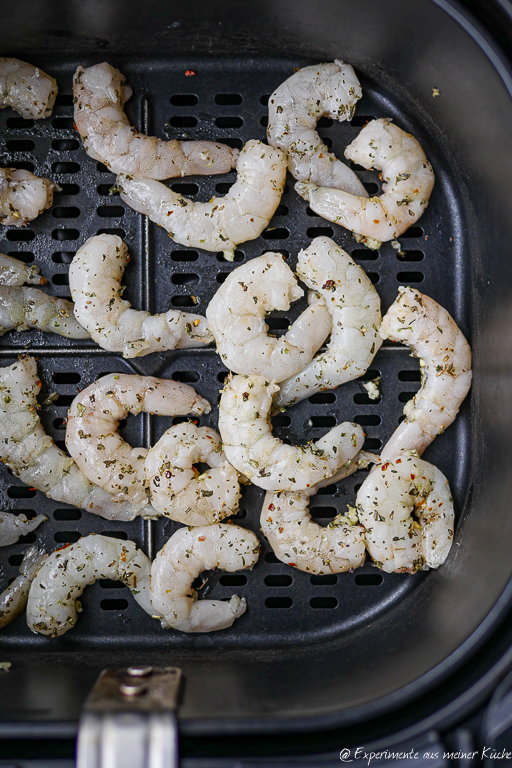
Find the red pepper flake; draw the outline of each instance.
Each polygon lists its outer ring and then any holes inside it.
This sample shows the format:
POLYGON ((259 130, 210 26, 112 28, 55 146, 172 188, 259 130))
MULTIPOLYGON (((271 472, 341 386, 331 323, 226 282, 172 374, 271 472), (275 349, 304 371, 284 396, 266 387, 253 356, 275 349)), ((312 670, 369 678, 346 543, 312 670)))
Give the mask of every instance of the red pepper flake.
POLYGON ((70 546, 70 543, 67 543, 65 544, 59 548, 55 550, 54 551, 54 552, 58 552, 64 550, 70 546))
POLYGON ((281 527, 277 530, 279 530, 279 533, 283 533, 284 529, 285 528, 281 527))
POLYGON ((29 487, 29 490, 32 491, 36 491, 37 489, 33 487, 29 487))
POLYGON ((411 480, 414 480, 415 479, 415 475, 411 473, 410 478, 411 476, 411 480))
POLYGON ((323 153, 320 153, 319 158, 323 159, 323 153))
POLYGON ((75 122, 73 122, 73 128, 76 129, 74 130, 78 132, 78 129, 75 122))
POLYGON ((120 558, 122 562, 126 562, 126 550, 123 549, 121 554, 120 558))
POLYGON ((204 541, 206 540, 206 536, 200 536, 199 538, 198 536, 198 541, 204 541))
POLYGON ((268 508, 270 511, 274 511, 275 509, 275 507, 273 503, 271 503, 268 508))
POLYGON ((402 459, 398 459, 397 458, 396 463, 401 463, 402 461, 402 459))
POLYGON ((194 76, 196 76, 196 72, 192 70, 186 70, 185 75, 185 76, 189 77, 194 76))
POLYGON ((373 220, 374 225, 375 224, 378 224, 380 220, 373 220))
POLYGON ((288 563, 289 566, 293 567, 297 567, 295 563, 288 563))
POLYGON ((388 470, 387 469, 389 466, 389 462, 386 462, 382 467, 382 471, 388 470))

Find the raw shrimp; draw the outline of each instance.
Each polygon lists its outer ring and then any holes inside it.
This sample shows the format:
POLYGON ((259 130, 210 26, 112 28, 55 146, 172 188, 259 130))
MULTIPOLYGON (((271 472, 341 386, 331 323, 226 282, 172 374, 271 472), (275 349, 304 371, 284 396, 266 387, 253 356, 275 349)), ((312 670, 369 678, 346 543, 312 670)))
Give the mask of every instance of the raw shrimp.
POLYGON ((198 427, 190 423, 182 423, 167 430, 150 450, 145 459, 145 473, 151 495, 151 505, 156 512, 190 526, 197 526, 213 524, 237 512, 240 495, 240 487, 236 470, 229 464, 222 450, 220 435, 209 427, 198 427), (212 469, 200 474, 193 465, 200 462, 205 463, 212 469))
MULTIPOLYGON (((16 543, 20 537, 25 535, 33 531, 43 522, 48 519, 43 515, 39 515, 30 520, 22 513, 17 515, 9 512, 0 511, 0 546, 7 546, 16 543)), ((7 463, 2 455, 1 461, 7 463)))
POLYGON ((263 375, 281 381, 303 369, 311 360, 332 329, 331 319, 323 299, 310 305, 291 326, 285 335, 278 338, 268 336, 265 315, 275 309, 288 310, 291 302, 301 297, 303 291, 280 253, 266 253, 233 270, 212 299, 206 311, 208 323, 217 343, 217 349, 226 367, 238 373, 263 375))
POLYGON ((376 197, 366 198, 307 182, 298 182, 294 187, 317 214, 364 237, 380 241, 392 240, 405 231, 418 220, 427 206, 434 183, 434 175, 430 164, 417 140, 396 126, 388 119, 381 118, 369 122, 345 151, 345 156, 350 160, 369 169, 375 168, 381 171, 384 183, 382 195, 376 197))
POLYGON ((230 572, 252 568, 258 560, 260 547, 257 537, 251 532, 236 525, 217 523, 195 528, 182 528, 173 535, 157 555, 151 567, 151 600, 154 607, 163 617, 162 624, 164 628, 170 627, 185 632, 211 632, 229 627, 246 611, 246 600, 234 594, 228 602, 208 599, 197 600, 197 594, 191 583, 205 570, 217 568, 230 572))
POLYGON ((20 332, 34 328, 42 331, 51 332, 70 338, 80 339, 89 338, 89 333, 79 323, 73 313, 73 304, 67 300, 49 295, 38 289, 27 287, 4 286, 0 285, 0 336, 13 329, 20 332))
POLYGON ((26 170, 10 168, 0 168, 0 224, 20 227, 32 220, 53 204, 53 193, 56 185, 48 179, 38 177, 26 170))
POLYGON ((233 167, 239 152, 226 145, 208 141, 166 141, 144 135, 131 125, 122 107, 131 95, 133 90, 125 84, 125 76, 107 63, 100 63, 86 69, 79 66, 74 76, 73 90, 74 94, 74 118, 77 129, 81 136, 86 151, 91 157, 104 163, 112 172, 154 179, 160 179, 195 174, 207 175, 225 173, 233 167))
POLYGON ((140 447, 134 448, 124 441, 118 432, 119 421, 130 413, 137 414, 141 412, 172 416, 189 414, 200 415, 210 411, 210 404, 198 395, 191 386, 170 380, 138 375, 110 374, 97 381, 81 392, 74 400, 69 411, 66 435, 66 446, 79 467, 90 480, 121 501, 129 501, 137 510, 147 506, 149 501, 144 472, 144 462, 148 449, 140 447))
POLYGON ((434 466, 418 458, 417 451, 404 451, 389 458, 378 466, 374 467, 362 485, 357 495, 356 507, 360 523, 365 527, 366 546, 376 565, 388 572, 437 568, 444 563, 452 545, 454 530, 454 516, 453 503, 447 478, 434 466), (418 519, 412 517, 413 511, 418 519))
POLYGON ((314 183, 319 186, 341 189, 352 195, 367 197, 367 192, 355 173, 331 152, 315 130, 318 119, 324 115, 337 121, 352 120, 356 103, 361 97, 363 91, 352 67, 338 60, 334 62, 306 67, 299 70, 278 87, 271 96, 268 103, 269 117, 267 132, 269 144, 284 151, 288 158, 288 167, 295 179, 314 183))
POLYGON ((327 308, 332 317, 332 335, 326 351, 316 356, 311 363, 296 375, 282 383, 276 402, 280 407, 303 399, 318 391, 335 388, 365 373, 382 343, 378 333, 381 321, 380 298, 372 283, 362 268, 354 262, 349 255, 328 237, 316 237, 308 248, 299 253, 297 274, 310 288, 315 290, 325 299, 327 308))
POLYGON ((136 601, 149 615, 158 618, 151 604, 149 592, 151 561, 132 541, 120 540, 97 534, 92 534, 53 552, 38 571, 30 589, 27 607, 27 622, 31 631, 53 637, 62 635, 74 626, 81 607, 78 599, 86 587, 99 579, 108 579, 119 581, 128 586, 136 601))
POLYGON ((44 285, 48 281, 39 274, 39 268, 36 266, 29 266, 23 262, 13 257, 4 254, 0 254, 0 285, 7 286, 21 286, 27 283, 29 284, 44 285))
POLYGON ((15 58, 0 58, 0 108, 11 107, 25 118, 37 119, 47 117, 51 114, 57 93, 57 85, 55 80, 37 67, 15 58))
POLYGON ((471 348, 450 314, 431 298, 412 288, 399 287, 399 295, 383 319, 380 331, 381 338, 400 342, 410 346, 414 356, 420 358, 422 381, 419 391, 404 407, 405 420, 401 423, 384 448, 381 456, 383 460, 398 454, 402 450, 416 450, 420 456, 428 445, 453 422, 471 385, 472 374, 471 365, 471 348))
POLYGON ((301 491, 292 491, 266 492, 260 518, 261 530, 267 538, 277 558, 281 561, 299 570, 317 574, 337 573, 356 568, 363 564, 365 556, 364 528, 355 524, 358 520, 349 514, 339 514, 326 528, 312 521, 308 508, 310 497, 316 493, 319 487, 343 479, 358 469, 367 465, 375 457, 357 449, 346 437, 338 449, 345 451, 346 463, 337 475, 311 488, 301 491))
POLYGON ((130 303, 121 298, 121 281, 126 265, 130 259, 127 246, 118 236, 102 234, 90 238, 78 251, 74 257, 69 270, 69 280, 76 318, 90 333, 92 337, 101 347, 110 351, 121 352, 125 358, 132 358, 170 349, 199 347, 214 340, 207 328, 205 318, 194 314, 173 310, 157 315, 152 315, 148 312, 131 309, 130 303))
POLYGON ((44 550, 34 545, 26 550, 20 566, 20 574, 0 595, 0 629, 4 627, 10 623, 25 610, 26 605, 31 584, 37 572, 46 559, 47 556, 44 550))
POLYGON ((219 404, 219 428, 222 438, 224 451, 229 462, 256 485, 269 491, 305 490, 336 474, 346 462, 345 453, 339 446, 351 441, 356 453, 362 446, 365 434, 359 425, 346 422, 338 425, 329 431, 323 438, 303 446, 287 445, 272 435, 270 416, 273 395, 279 391, 279 385, 262 376, 238 376, 228 377, 219 404))
POLYGON ((252 139, 245 146, 241 152, 236 165, 238 178, 224 198, 213 198, 209 203, 193 202, 169 189, 161 183, 148 179, 133 179, 123 175, 118 176, 117 184, 122 199, 135 210, 146 215, 154 222, 164 228, 177 243, 210 251, 224 251, 227 260, 233 260, 237 244, 257 238, 267 226, 279 204, 284 188, 286 173, 286 161, 282 152, 252 139))
MULTIPOLYGON (((39 420, 37 397, 42 384, 38 377, 35 358, 25 357, 8 367, 0 369, 0 433, 2 437, 0 444, 0 461, 7 465, 13 473, 28 485, 45 493, 49 498, 85 509, 104 518, 124 521, 133 520, 138 514, 138 510, 128 503, 118 501, 110 494, 90 482, 79 469, 73 460, 55 445, 51 437, 46 434, 39 420)), ((18 523, 9 516, 7 522, 3 519, 0 524, 9 525, 9 537, 14 529, 15 538, 8 543, 13 543, 22 534, 28 532, 26 527, 16 530, 23 520, 18 523)), ((30 521, 28 525, 34 527, 45 519, 40 517, 30 521)), ((146 507, 143 514, 151 514, 151 507, 146 507)))

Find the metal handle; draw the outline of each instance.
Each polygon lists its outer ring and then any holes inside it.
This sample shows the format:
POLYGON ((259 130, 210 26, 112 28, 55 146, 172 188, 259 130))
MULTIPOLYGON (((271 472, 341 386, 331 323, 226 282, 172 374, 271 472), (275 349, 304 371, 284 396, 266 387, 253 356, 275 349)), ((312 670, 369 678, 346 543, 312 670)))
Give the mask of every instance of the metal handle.
POLYGON ((77 768, 178 768, 178 734, 176 712, 182 670, 175 668, 130 667, 122 669, 103 671, 86 701, 84 712, 80 722, 77 750, 77 768))

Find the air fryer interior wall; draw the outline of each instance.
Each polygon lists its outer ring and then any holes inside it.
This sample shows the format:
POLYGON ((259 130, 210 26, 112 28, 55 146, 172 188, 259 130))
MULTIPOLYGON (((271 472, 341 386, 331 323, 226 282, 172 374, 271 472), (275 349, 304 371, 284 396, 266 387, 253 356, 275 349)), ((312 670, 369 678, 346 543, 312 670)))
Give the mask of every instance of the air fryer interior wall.
MULTIPOLYGON (((107 192, 115 178, 83 153, 72 128, 71 75, 77 65, 107 60, 125 73, 136 94, 127 107, 133 123, 162 135, 227 139, 238 147, 250 138, 264 138, 265 99, 297 66, 340 58, 352 63, 365 88, 353 124, 321 127, 339 154, 369 116, 390 116, 421 140, 438 179, 427 213, 402 241, 407 256, 402 262, 388 243, 377 256, 357 245, 346 231, 310 214, 294 192, 292 180, 267 234, 240 247, 240 260, 284 247, 293 266, 298 249, 328 230, 374 276, 385 310, 396 296, 398 285, 410 282, 448 308, 468 336, 474 351, 475 384, 458 420, 424 455, 448 474, 458 515, 456 540, 448 561, 438 573, 382 576, 369 563, 355 573, 318 581, 275 562, 265 541, 261 561, 245 584, 211 574, 212 594, 226 598, 235 591, 247 597, 250 611, 228 631, 209 636, 162 633, 117 586, 95 584, 84 596, 85 611, 72 631, 57 641, 29 635, 22 618, 1 633, 2 660, 13 661, 12 672, 4 678, 0 714, 5 734, 21 723, 47 735, 76 722, 85 697, 100 669, 129 661, 178 664, 187 678, 179 717, 185 734, 323 727, 356 721, 410 700, 463 662, 508 607, 511 539, 509 453, 512 288, 510 259, 512 204, 506 188, 512 169, 512 147, 506 138, 512 121, 512 105, 505 72, 498 72, 491 52, 455 8, 432 2, 300 2, 265 3, 153 3, 145 14, 135 2, 69 3, 56 14, 51 5, 33 2, 30 14, 21 6, 6 8, 0 36, 2 53, 31 61, 57 77, 61 95, 52 118, 32 128, 6 110, 0 113, 2 165, 32 163, 36 173, 53 177, 64 187, 53 208, 24 230, 1 232, 0 252, 33 253, 56 293, 67 296, 66 274, 72 254, 90 236, 103 229, 123 232, 132 252, 127 294, 135 307, 162 311, 170 305, 188 307, 196 294, 202 314, 223 277, 234 267, 212 255, 181 248, 107 192)), ((45 425, 56 440, 63 440, 62 422, 72 395, 106 371, 134 371, 187 380, 214 404, 224 369, 214 351, 159 355, 128 362, 97 350, 93 343, 65 343, 34 333, 1 338, 1 365, 9 364, 28 346, 37 355, 45 392, 57 391, 60 399, 44 411, 45 425)), ((317 438, 330 424, 328 420, 363 417, 369 447, 378 450, 397 424, 406 397, 418 387, 417 364, 403 348, 381 350, 371 367, 383 375, 382 402, 371 404, 358 382, 343 386, 335 398, 299 404, 275 425, 275 433, 294 440, 317 438)), ((3 500, 15 509, 34 507, 50 516, 37 535, 49 547, 92 532, 115 531, 156 552, 175 528, 172 523, 117 525, 36 497, 23 496, 20 483, 3 470, 3 500)), ((344 509, 363 477, 360 473, 312 502, 319 522, 344 509)), ((134 443, 152 442, 171 424, 169 419, 130 419, 123 434, 134 443)), ((207 199, 235 177, 181 179, 175 189, 207 199)), ((258 531, 261 493, 251 487, 243 497, 241 524, 258 531)), ((4 576, 13 576, 27 540, 9 549, 4 576)), ((377 174, 364 172, 363 181, 377 185, 377 174)))

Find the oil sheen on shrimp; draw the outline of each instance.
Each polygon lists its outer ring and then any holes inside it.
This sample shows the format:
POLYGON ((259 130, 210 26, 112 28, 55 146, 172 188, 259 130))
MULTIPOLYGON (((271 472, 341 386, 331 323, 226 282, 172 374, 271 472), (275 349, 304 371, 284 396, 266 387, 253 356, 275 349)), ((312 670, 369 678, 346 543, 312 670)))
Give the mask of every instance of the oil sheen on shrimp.
POLYGON ((240 495, 240 487, 236 470, 229 464, 222 450, 220 434, 209 427, 198 427, 191 423, 182 423, 169 428, 150 450, 145 459, 145 473, 151 496, 151 504, 155 512, 190 526, 210 525, 237 513, 240 495), (196 463, 205 463, 211 468, 201 474, 195 467, 196 463))
POLYGON ((366 198, 307 182, 298 182, 294 187, 317 214, 362 236, 379 241, 389 241, 400 235, 419 219, 428 204, 434 183, 434 174, 422 148, 416 139, 396 126, 388 119, 381 118, 369 122, 345 151, 345 156, 350 160, 368 169, 380 170, 384 181, 382 194, 377 197, 366 198))
POLYGON ((374 467, 358 491, 356 505, 359 521, 365 528, 366 546, 376 565, 388 572, 437 568, 444 563, 452 546, 454 531, 454 517, 453 502, 447 479, 435 466, 419 458, 415 451, 403 451, 388 458, 378 466, 374 467))
POLYGON ((297 275, 311 288, 318 292, 325 300, 327 309, 332 316, 332 335, 326 350, 315 357, 312 362, 297 374, 281 384, 281 388, 275 403, 281 407, 301 400, 321 390, 335 388, 365 373, 382 343, 379 334, 381 316, 379 295, 363 269, 329 237, 316 237, 308 248, 299 253, 297 275))
POLYGON ((130 259, 127 246, 119 236, 103 234, 92 237, 78 250, 70 266, 69 280, 76 318, 90 333, 92 337, 102 348, 115 352, 122 352, 125 359, 173 349, 200 347, 214 340, 207 328, 205 318, 194 314, 173 310, 153 316, 149 312, 131 309, 129 302, 121 298, 122 289, 121 282, 125 268, 130 259))
POLYGON ((107 63, 100 63, 86 69, 79 66, 74 76, 73 88, 74 96, 74 120, 86 151, 91 157, 104 163, 112 172, 154 179, 162 179, 193 174, 206 175, 227 173, 235 164, 239 152, 226 145, 208 141, 167 141, 144 135, 131 125, 123 109, 124 103, 131 97, 132 89, 125 84, 125 76, 107 63))
POLYGON ((0 108, 11 107, 25 118, 38 119, 48 117, 52 112, 57 92, 57 85, 55 80, 40 69, 32 65, 15 58, 0 58, 0 108))
POLYGON ((156 556, 151 569, 151 600, 155 610, 163 616, 162 625, 185 632, 209 632, 227 628, 246 611, 246 600, 235 595, 228 601, 205 599, 197 600, 197 593, 192 587, 192 583, 202 571, 217 568, 229 572, 252 568, 258 560, 260 547, 257 537, 250 531, 232 524, 217 524, 192 528, 182 528, 175 533, 156 556))
POLYGON ((36 329, 47 332, 52 332, 68 338, 81 339, 89 338, 89 333, 80 325, 73 312, 73 304, 65 299, 54 297, 38 289, 27 287, 5 286, 0 285, 0 336, 13 329, 19 332, 31 329, 36 329))
POLYGON ((284 151, 288 158, 288 168, 296 180, 314 183, 319 186, 341 189, 350 194, 366 197, 367 192, 355 173, 331 153, 316 131, 316 123, 320 117, 325 116, 338 121, 351 120, 354 114, 356 102, 361 98, 362 92, 357 76, 351 66, 339 60, 333 62, 305 67, 296 72, 276 89, 270 97, 268 105, 269 117, 267 132, 269 144, 284 151))
MULTIPOLYGON (((41 382, 38 378, 36 360, 30 357, 23 357, 11 366, 0 369, 0 457, 0 461, 8 466, 10 470, 26 484, 46 494, 49 498, 84 509, 107 519, 129 521, 138 515, 138 509, 129 503, 117 501, 114 497, 89 481, 72 459, 63 452, 44 431, 37 412, 38 408, 37 396, 41 387, 41 382)), ((26 524, 19 515, 17 520, 0 518, 0 530, 4 524, 14 537, 9 543, 13 542, 47 518, 40 516, 26 524)), ((149 507, 143 511, 149 515, 149 507)))
POLYGON ((149 589, 151 561, 132 541, 121 540, 97 534, 92 534, 53 552, 38 571, 30 589, 27 607, 27 624, 33 632, 55 637, 62 635, 75 625, 81 607, 78 599, 86 587, 99 579, 108 579, 119 581, 128 586, 137 603, 151 616, 155 615, 150 599, 149 589))
POLYGON ((0 224, 20 227, 33 220, 45 210, 51 206, 53 201, 53 193, 56 185, 48 179, 38 177, 26 170, 11 168, 0 168, 0 224))
POLYGON ((119 421, 130 413, 135 415, 142 412, 170 416, 191 414, 200 415, 210 411, 210 404, 199 396, 191 386, 174 381, 146 376, 119 374, 110 374, 92 384, 77 395, 69 410, 66 434, 66 446, 78 466, 91 481, 121 501, 128 501, 139 510, 148 505, 149 499, 144 472, 144 463, 148 448, 130 446, 118 432, 119 421))
POLYGON ((21 286, 25 284, 30 284, 43 285, 47 283, 47 280, 39 274, 39 268, 36 266, 30 266, 15 258, 4 254, 0 254, 0 285, 5 286, 21 286))
POLYGON ((283 192, 286 175, 286 161, 282 152, 253 139, 242 149, 236 165, 238 179, 223 198, 214 198, 206 203, 191 201, 154 180, 129 178, 125 174, 118 177, 117 184, 122 199, 135 210, 146 215, 154 222, 165 229, 176 243, 216 252, 224 251, 227 259, 231 261, 237 244, 257 238, 267 226, 279 204, 283 192))
POLYGON ((301 297, 303 291, 280 253, 265 253, 232 271, 212 299, 206 311, 208 325, 217 343, 217 350, 226 366, 233 371, 244 374, 257 374, 281 381, 303 369, 311 360, 332 329, 331 318, 322 299, 310 305, 291 326, 285 335, 278 338, 267 335, 268 326, 265 322, 265 315, 274 310, 289 310, 291 302, 301 297))
POLYGON ((279 560, 302 571, 317 574, 337 573, 356 568, 363 564, 365 557, 365 548, 364 529, 348 514, 340 514, 326 526, 320 526, 312 520, 309 511, 310 497, 314 495, 322 485, 333 483, 346 477, 358 469, 367 465, 374 457, 361 451, 346 436, 338 448, 345 453, 346 462, 337 475, 320 483, 316 486, 302 491, 289 491, 267 492, 264 501, 260 518, 261 529, 279 560))
POLYGON ((406 344, 410 347, 414 356, 419 358, 422 381, 419 391, 404 407, 405 420, 401 423, 383 449, 382 458, 387 460, 402 450, 416 450, 420 456, 428 445, 453 422, 471 385, 472 375, 470 346, 450 314, 434 300, 412 288, 400 287, 398 297, 383 318, 380 333, 382 338, 406 344))
POLYGON ((14 580, 0 595, 0 629, 12 622, 16 618, 25 610, 27 604, 28 596, 31 584, 37 572, 45 561, 47 556, 44 550, 33 545, 26 550, 19 568, 20 574, 14 580))
MULTIPOLYGON (((4 511, 0 511, 0 547, 11 545, 17 542, 19 538, 33 531, 43 522, 48 519, 43 515, 39 515, 29 520, 23 513, 15 514, 4 511)), ((1 461, 5 461, 2 456, 1 461)))
POLYGON ((345 422, 334 427, 321 439, 302 446, 287 445, 272 435, 270 416, 273 395, 279 391, 279 385, 263 376, 247 376, 237 375, 227 379, 219 404, 219 428, 222 438, 224 451, 229 462, 256 485, 270 491, 305 490, 336 474, 346 462, 345 453, 338 448, 349 440, 358 451, 365 435, 359 425, 345 422))

